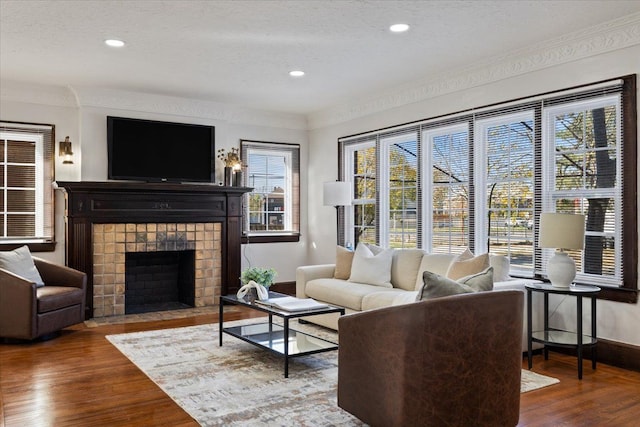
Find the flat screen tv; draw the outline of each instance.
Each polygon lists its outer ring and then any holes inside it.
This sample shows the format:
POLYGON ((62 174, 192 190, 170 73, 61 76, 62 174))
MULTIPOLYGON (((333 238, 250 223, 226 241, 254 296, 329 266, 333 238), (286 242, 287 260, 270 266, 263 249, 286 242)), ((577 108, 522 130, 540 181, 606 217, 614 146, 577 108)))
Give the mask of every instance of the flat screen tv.
POLYGON ((215 182, 215 127, 213 126, 156 121, 107 116, 108 169, 108 178, 119 180, 135 180, 153 182, 215 182))

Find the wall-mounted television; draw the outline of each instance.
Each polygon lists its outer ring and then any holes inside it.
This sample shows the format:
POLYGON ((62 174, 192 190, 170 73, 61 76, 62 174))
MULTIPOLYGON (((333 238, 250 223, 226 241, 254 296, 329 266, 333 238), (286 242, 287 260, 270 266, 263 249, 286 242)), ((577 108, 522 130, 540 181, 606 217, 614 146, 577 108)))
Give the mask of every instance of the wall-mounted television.
POLYGON ((108 178, 116 180, 131 180, 155 182, 215 182, 215 127, 213 126, 146 120, 107 116, 108 170, 108 178))

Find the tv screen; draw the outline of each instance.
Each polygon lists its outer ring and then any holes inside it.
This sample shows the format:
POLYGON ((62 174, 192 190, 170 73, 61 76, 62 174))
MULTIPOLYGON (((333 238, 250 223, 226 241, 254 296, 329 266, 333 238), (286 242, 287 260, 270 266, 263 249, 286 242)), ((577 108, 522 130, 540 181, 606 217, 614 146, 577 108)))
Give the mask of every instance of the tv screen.
POLYGON ((210 126, 145 120, 107 116, 108 174, 109 179, 136 180, 159 182, 215 182, 215 126, 210 126))

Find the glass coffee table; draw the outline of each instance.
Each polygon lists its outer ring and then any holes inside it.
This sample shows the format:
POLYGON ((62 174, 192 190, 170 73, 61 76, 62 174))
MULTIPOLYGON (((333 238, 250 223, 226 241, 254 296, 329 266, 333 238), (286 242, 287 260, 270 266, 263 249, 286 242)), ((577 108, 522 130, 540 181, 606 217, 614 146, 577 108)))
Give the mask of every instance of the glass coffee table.
MULTIPOLYGON (((289 320, 322 314, 336 313, 345 314, 345 308, 330 306, 317 309, 302 311, 286 311, 275 308, 257 304, 254 298, 247 296, 240 298, 233 294, 220 297, 219 312, 219 345, 222 346, 223 332, 278 355, 284 357, 284 377, 288 379, 288 369, 289 359, 338 349, 338 344, 313 335, 289 328, 289 320), (224 305, 238 305, 264 312, 268 314, 268 322, 228 327, 224 328, 224 305), (273 323, 273 315, 283 319, 283 325, 273 323)), ((269 299, 289 296, 269 291, 269 299)))

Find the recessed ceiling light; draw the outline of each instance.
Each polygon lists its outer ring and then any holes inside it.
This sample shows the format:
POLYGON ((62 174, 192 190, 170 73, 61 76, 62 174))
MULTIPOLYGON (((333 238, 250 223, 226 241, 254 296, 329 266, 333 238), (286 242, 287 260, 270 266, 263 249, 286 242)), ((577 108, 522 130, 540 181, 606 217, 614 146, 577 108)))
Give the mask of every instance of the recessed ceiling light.
POLYGON ((105 39, 105 44, 111 47, 122 47, 125 45, 124 41, 119 40, 115 39, 107 39, 106 41, 105 39))
POLYGON ((301 77, 305 75, 305 72, 300 70, 289 71, 289 75, 293 77, 301 77))
POLYGON ((409 30, 409 25, 407 24, 394 24, 389 27, 390 31, 396 33, 405 32, 409 30))

